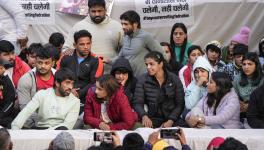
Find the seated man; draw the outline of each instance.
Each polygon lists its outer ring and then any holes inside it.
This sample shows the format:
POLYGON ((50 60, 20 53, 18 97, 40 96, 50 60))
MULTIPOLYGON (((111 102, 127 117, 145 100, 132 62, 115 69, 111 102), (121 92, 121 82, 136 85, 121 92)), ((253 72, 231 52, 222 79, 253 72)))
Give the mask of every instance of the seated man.
MULTIPOLYGON (((37 91, 47 89, 53 87, 54 81, 54 75, 56 71, 56 70, 52 68, 53 62, 52 56, 50 52, 46 49, 42 47, 40 47, 35 57, 36 57, 36 61, 35 68, 31 70, 25 74, 21 77, 18 83, 17 92, 20 109, 21 110, 31 101, 33 97, 36 93, 37 91)), ((29 128, 33 126, 35 126, 37 115, 34 113, 26 122, 24 125, 24 128, 29 128)))
POLYGON ((80 106, 80 100, 71 93, 75 79, 74 73, 69 70, 65 68, 63 68, 55 73, 54 83, 53 88, 49 88, 45 90, 41 90, 37 92, 31 101, 27 105, 18 115, 12 123, 12 129, 21 129, 21 128, 27 119, 31 114, 37 110, 37 115, 38 121, 36 125, 36 129, 61 129, 63 128, 72 129, 78 117, 80 106))

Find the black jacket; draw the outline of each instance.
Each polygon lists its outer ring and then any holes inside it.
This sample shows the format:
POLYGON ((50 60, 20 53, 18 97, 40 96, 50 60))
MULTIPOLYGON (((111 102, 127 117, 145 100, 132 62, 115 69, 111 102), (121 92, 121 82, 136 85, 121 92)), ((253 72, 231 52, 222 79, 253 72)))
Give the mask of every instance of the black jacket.
POLYGON ((4 118, 5 117, 10 117, 10 113, 12 112, 14 108, 13 107, 15 100, 16 92, 15 94, 15 89, 11 81, 8 76, 1 76, 0 79, 0 84, 2 91, 3 99, 0 100, 0 120, 4 118))
POLYGON ((134 77, 133 73, 132 68, 128 60, 122 57, 121 57, 119 58, 118 58, 112 66, 111 73, 111 75, 115 76, 114 75, 115 71, 118 69, 122 68, 128 71, 128 76, 129 74, 128 80, 125 85, 124 88, 125 93, 128 98, 129 101, 131 106, 134 93, 136 84, 137 83, 137 79, 134 77))
POLYGON ((165 76, 166 78, 164 92, 166 93, 162 93, 166 96, 162 99, 158 100, 160 91, 160 86, 158 82, 155 77, 148 75, 147 73, 142 75, 137 82, 134 96, 133 105, 135 110, 138 114, 141 119, 144 115, 147 115, 150 119, 152 118, 156 118, 157 112, 159 108, 160 108, 164 116, 163 121, 166 121, 170 119, 174 121, 176 121, 180 116, 183 110, 185 105, 184 98, 184 93, 182 84, 179 78, 174 74, 168 71, 165 71, 165 76), (144 105, 145 103, 148 107, 148 111, 147 113, 144 109, 144 105), (159 100, 159 105, 158 103, 159 100))
POLYGON ((247 112, 247 118, 248 124, 249 124, 251 128, 264 128, 264 91, 264 85, 262 85, 262 86, 253 91, 251 95, 250 96, 249 104, 247 112))
POLYGON ((83 60, 79 65, 78 62, 78 57, 75 49, 73 56, 64 56, 61 61, 60 67, 63 68, 63 67, 68 68, 75 73, 76 78, 77 76, 77 81, 75 85, 76 88, 80 88, 79 92, 78 90, 79 97, 82 103, 84 104, 85 102, 85 97, 87 93, 88 89, 91 85, 95 83, 95 76, 98 66, 98 58, 95 57, 90 55, 83 60))

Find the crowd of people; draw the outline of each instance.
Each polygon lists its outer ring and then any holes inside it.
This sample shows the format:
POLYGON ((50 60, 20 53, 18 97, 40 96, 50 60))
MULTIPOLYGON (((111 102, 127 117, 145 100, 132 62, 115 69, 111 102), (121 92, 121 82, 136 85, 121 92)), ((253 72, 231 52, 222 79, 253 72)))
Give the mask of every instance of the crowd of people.
MULTIPOLYGON (((250 36, 250 28, 245 26, 241 28, 240 32, 233 36, 229 45, 223 46, 216 40, 209 41, 205 46, 196 45, 189 40, 186 26, 182 23, 175 23, 172 27, 169 42, 159 42, 149 33, 141 28, 139 13, 132 10, 127 11, 120 15, 120 22, 114 20, 106 15, 106 5, 104 0, 89 0, 88 4, 89 10, 89 16, 74 25, 65 39, 61 33, 56 32, 51 35, 47 44, 32 43, 28 46, 24 43, 20 47, 16 47, 13 40, 6 38, 0 38, 0 126, 11 129, 53 129, 57 130, 88 129, 95 128, 107 131, 114 130, 132 130, 140 127, 157 128, 182 127, 224 129, 264 128, 264 99, 262 98, 264 87, 263 67, 264 63, 264 38, 259 40, 259 55, 248 48, 248 43, 250 36), (19 55, 14 53, 20 51, 19 55)), ((23 41, 27 42, 28 38, 24 37, 23 41)))

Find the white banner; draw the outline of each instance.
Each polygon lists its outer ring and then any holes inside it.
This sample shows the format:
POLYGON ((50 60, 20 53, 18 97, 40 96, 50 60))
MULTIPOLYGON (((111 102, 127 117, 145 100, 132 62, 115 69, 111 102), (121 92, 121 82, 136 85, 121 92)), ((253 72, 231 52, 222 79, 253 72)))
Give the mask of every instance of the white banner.
POLYGON ((55 5, 54 0, 18 0, 20 3, 25 15, 27 25, 28 24, 38 24, 45 25, 50 24, 48 25, 55 24, 55 5))
POLYGON ((187 25, 191 25, 194 23, 193 8, 193 0, 135 0, 136 11, 138 12, 141 18, 141 23, 142 27, 148 28, 155 27, 165 27, 169 26, 171 27, 174 23, 178 22, 182 22, 187 25))

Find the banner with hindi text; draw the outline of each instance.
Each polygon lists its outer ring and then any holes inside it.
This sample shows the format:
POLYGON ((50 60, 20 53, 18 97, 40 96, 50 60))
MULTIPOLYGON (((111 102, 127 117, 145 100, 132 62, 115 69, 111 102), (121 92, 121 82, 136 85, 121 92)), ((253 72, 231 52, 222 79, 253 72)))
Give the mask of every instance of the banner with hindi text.
POLYGON ((157 27, 164 27, 169 26, 171 27, 174 23, 178 22, 182 22, 186 25, 191 25, 194 23, 193 8, 193 0, 135 0, 136 11, 138 12, 141 18, 141 23, 142 27, 146 28, 157 27))
POLYGON ((51 24, 55 24, 55 5, 54 0, 18 0, 21 6, 24 11, 25 16, 27 25, 28 24, 39 24, 44 25, 51 24))

